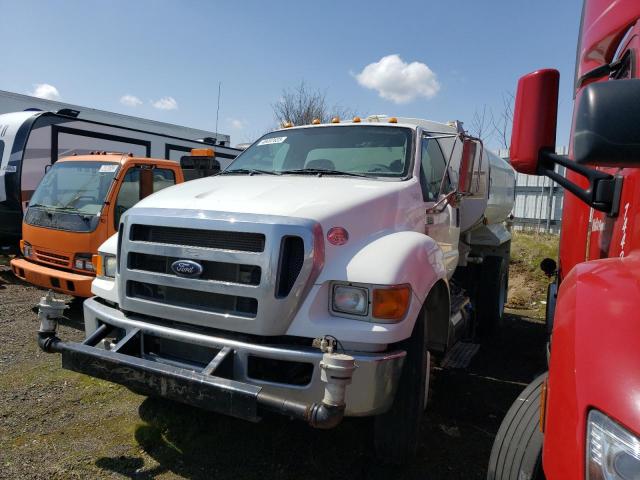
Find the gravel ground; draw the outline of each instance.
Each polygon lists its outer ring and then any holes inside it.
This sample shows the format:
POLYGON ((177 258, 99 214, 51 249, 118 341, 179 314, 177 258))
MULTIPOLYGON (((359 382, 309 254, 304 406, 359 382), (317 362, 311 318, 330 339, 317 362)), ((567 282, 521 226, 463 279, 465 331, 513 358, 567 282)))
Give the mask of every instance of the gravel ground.
MULTIPOLYGON (((544 328, 540 323, 514 314, 508 315, 506 327, 482 346, 469 368, 463 371, 435 369, 427 414, 422 426, 422 443, 416 461, 403 469, 380 466, 372 452, 370 423, 366 420, 348 420, 332 431, 314 431, 301 424, 276 417, 254 424, 209 413, 165 401, 138 396, 119 386, 62 370, 59 356, 42 353, 36 346, 37 317, 34 307, 44 292, 17 281, 6 267, 0 266, 0 478, 124 478, 147 479, 199 478, 238 479, 299 478, 483 479, 493 438, 503 415, 524 386, 544 369, 544 328)), ((79 340, 83 337, 81 304, 72 302, 58 334, 62 339, 79 340)))

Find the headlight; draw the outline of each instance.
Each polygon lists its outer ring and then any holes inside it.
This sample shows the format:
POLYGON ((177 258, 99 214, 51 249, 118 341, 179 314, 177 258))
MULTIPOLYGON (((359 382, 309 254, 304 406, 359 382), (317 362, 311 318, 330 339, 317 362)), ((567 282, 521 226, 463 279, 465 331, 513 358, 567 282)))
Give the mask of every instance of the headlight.
POLYGON ((593 409, 588 416, 586 451, 587 461, 587 480, 637 480, 640 476, 640 439, 636 436, 602 413, 593 409))
POLYGON ((113 278, 115 278, 117 265, 117 261, 116 256, 112 255, 102 255, 103 260, 102 265, 103 263, 103 276, 113 278))
POLYGON ((332 295, 332 307, 333 311, 354 315, 366 316, 368 312, 368 290, 364 288, 345 285, 334 285, 332 295))
POLYGON ((116 271, 117 267, 117 261, 116 256, 107 254, 100 254, 96 255, 93 255, 92 259, 96 272, 97 276, 104 277, 115 278, 116 271))
POLYGON ((74 261, 74 265, 75 269, 88 271, 93 273, 95 270, 92 263, 92 255, 88 253, 82 253, 76 255, 74 261))
POLYGON ((20 241, 21 245, 21 249, 24 257, 27 258, 31 257, 33 253, 32 246, 27 242, 23 240, 20 241))

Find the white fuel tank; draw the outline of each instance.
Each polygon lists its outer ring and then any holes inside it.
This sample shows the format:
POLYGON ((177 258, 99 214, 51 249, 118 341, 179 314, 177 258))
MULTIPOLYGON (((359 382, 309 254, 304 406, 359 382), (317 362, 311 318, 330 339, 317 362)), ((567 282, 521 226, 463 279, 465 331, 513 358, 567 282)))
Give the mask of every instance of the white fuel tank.
MULTIPOLYGON (((472 186, 473 194, 463 197, 460 207, 460 232, 462 233, 472 230, 477 226, 497 224, 505 221, 513 209, 515 198, 515 172, 508 162, 486 149, 476 148, 472 186)), ((462 142, 451 139, 441 139, 441 145, 446 153, 454 149, 450 168, 454 178, 459 170, 462 151, 462 142)))
POLYGON ((486 163, 489 167, 489 180, 487 202, 484 215, 488 224, 500 223, 506 220, 509 214, 512 212, 515 200, 515 171, 506 160, 485 149, 484 155, 486 163))

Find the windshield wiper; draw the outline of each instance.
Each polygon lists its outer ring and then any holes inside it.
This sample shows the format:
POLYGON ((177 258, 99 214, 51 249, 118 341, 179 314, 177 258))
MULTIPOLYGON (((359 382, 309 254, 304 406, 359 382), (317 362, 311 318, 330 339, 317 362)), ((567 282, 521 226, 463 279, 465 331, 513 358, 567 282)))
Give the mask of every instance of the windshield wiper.
POLYGON ((246 174, 250 175, 259 174, 275 175, 279 175, 279 173, 272 171, 257 169, 253 169, 241 168, 243 169, 224 170, 217 175, 234 174, 246 174))
POLYGON ((348 176, 366 178, 371 178, 370 176, 363 174, 351 172, 337 170, 316 168, 304 168, 302 169, 282 170, 279 174, 311 174, 320 176, 325 175, 329 175, 348 176))
POLYGON ((45 205, 43 204, 30 204, 29 207, 38 208, 42 208, 47 210, 58 211, 80 211, 74 207, 66 206, 45 205))

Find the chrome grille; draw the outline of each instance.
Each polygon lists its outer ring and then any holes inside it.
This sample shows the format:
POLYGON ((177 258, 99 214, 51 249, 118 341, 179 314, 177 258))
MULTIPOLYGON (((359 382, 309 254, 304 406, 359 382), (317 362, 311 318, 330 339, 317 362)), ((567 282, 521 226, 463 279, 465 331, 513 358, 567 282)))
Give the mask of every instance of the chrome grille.
POLYGON ((252 298, 198 291, 139 282, 133 281, 127 282, 127 295, 133 298, 139 298, 161 302, 184 307, 200 309, 224 314, 229 313, 241 316, 255 317, 257 312, 257 300, 252 298))
POLYGON ((123 216, 119 262, 120 303, 124 310, 191 324, 264 335, 283 335, 295 313, 318 274, 324 257, 324 246, 321 227, 313 221, 286 217, 180 210, 133 208, 123 216), (188 278, 174 273, 170 265, 177 260, 196 261, 203 268, 200 275, 188 278))
POLYGON ((265 238, 264 234, 246 232, 212 231, 190 228, 178 228, 161 226, 133 225, 131 231, 131 239, 135 241, 144 241, 176 245, 209 248, 253 252, 264 252, 265 238))
MULTIPOLYGON (((203 268, 203 272, 198 278, 202 280, 211 280, 234 283, 252 285, 260 285, 261 268, 259 266, 210 261, 199 261, 203 268)), ((171 269, 171 263, 181 259, 174 257, 170 257, 158 255, 153 255, 133 252, 129 254, 127 265, 129 269, 159 273, 170 275, 176 275, 171 269)))

